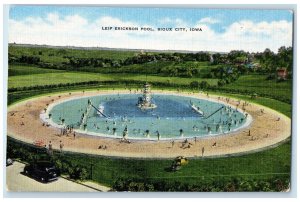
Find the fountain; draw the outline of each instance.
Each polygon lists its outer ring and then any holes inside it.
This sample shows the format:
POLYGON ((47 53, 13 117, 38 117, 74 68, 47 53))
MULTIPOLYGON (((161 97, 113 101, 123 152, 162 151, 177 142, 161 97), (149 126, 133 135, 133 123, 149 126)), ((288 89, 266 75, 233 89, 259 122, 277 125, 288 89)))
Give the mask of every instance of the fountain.
POLYGON ((138 101, 137 106, 142 109, 153 109, 157 107, 155 104, 151 103, 152 102, 151 95, 150 86, 151 88, 150 84, 146 83, 145 83, 143 87, 143 96, 138 98, 138 101))

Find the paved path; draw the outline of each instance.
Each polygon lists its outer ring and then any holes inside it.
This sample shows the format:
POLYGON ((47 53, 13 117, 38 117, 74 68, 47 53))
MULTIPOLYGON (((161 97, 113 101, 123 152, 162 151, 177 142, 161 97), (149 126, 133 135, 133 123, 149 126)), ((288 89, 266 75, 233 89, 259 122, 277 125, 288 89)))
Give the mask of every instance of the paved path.
POLYGON ((84 183, 86 186, 76 183, 63 178, 60 178, 56 181, 44 184, 29 177, 22 174, 23 168, 24 170, 25 165, 19 162, 14 162, 14 164, 10 166, 6 167, 6 185, 7 191, 16 192, 72 192, 92 192, 107 191, 110 189, 107 187, 105 187, 92 182, 86 182, 84 183))

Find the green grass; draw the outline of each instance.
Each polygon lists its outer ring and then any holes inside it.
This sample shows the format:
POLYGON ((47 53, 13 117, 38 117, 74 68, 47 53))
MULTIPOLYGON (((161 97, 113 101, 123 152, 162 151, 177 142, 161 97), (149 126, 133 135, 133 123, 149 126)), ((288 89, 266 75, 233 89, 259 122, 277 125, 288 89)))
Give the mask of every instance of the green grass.
POLYGON ((292 80, 289 80, 281 82, 276 82, 276 80, 266 80, 267 75, 262 75, 252 74, 250 75, 246 75, 240 76, 238 80, 229 84, 224 86, 223 88, 228 89, 232 89, 247 90, 252 92, 261 93, 268 95, 273 95, 285 97, 291 99, 292 97, 292 80))
POLYGON ((26 55, 27 56, 38 56, 44 62, 52 62, 57 64, 63 62, 67 62, 68 60, 67 58, 63 58, 63 56, 79 58, 99 58, 118 59, 122 60, 128 58, 128 57, 132 57, 137 53, 139 52, 135 51, 131 51, 123 50, 125 51, 111 50, 92 50, 78 49, 58 48, 54 48, 32 47, 25 47, 10 45, 9 48, 9 53, 16 56, 26 55))
POLYGON ((290 141, 277 147, 269 150, 252 154, 236 157, 205 159, 190 159, 189 163, 180 170, 176 172, 168 172, 164 170, 171 166, 172 160, 152 160, 122 159, 114 158, 98 157, 87 155, 83 155, 79 157, 74 154, 68 154, 66 159, 70 159, 80 165, 87 165, 94 164, 93 180, 110 186, 119 178, 132 178, 156 180, 171 182, 180 181, 186 183, 196 184, 202 182, 213 180, 221 180, 224 178, 240 178, 245 180, 252 179, 267 179, 275 176, 281 176, 290 177, 290 141))
POLYGON ((138 81, 159 82, 173 84, 185 85, 189 85, 191 81, 207 81, 211 85, 217 85, 217 79, 186 78, 174 77, 166 77, 160 76, 150 75, 146 77, 146 75, 128 74, 106 74, 96 73, 74 72, 69 72, 57 70, 44 69, 32 66, 12 65, 8 69, 18 75, 14 76, 9 76, 8 81, 8 88, 24 87, 35 86, 40 86, 52 84, 57 84, 74 83, 90 81, 120 81, 133 80, 138 81))
POLYGON ((35 66, 13 65, 9 65, 8 73, 9 77, 12 76, 22 75, 26 75, 46 73, 61 73, 65 71, 61 70, 47 69, 37 67, 35 66))
MULTIPOLYGON (((244 100, 262 105, 266 106, 270 108, 280 112, 285 115, 291 118, 292 114, 292 107, 290 104, 273 99, 262 97, 254 98, 254 99, 249 96, 235 94, 221 93, 218 92, 217 95, 221 95, 229 97, 231 97, 244 100)), ((210 92, 213 94, 215 94, 215 92, 210 92)))
MULTIPOLYGON (((208 74, 210 74, 212 68, 215 68, 219 66, 217 65, 212 65, 208 62, 187 61, 183 62, 165 61, 158 61, 156 62, 152 62, 141 64, 137 64, 129 65, 118 68, 110 68, 106 70, 100 69, 98 71, 106 72, 119 72, 121 71, 125 73, 129 73, 133 70, 134 70, 139 73, 157 74, 164 75, 169 75, 175 68, 185 70, 189 68, 192 69, 198 69, 200 73, 195 77, 203 78, 207 77, 208 74)), ((179 70, 178 75, 183 74, 179 70)), ((93 71, 97 71, 95 67, 93 71)))
POLYGON ((90 81, 104 81, 111 80, 111 77, 104 74, 84 73, 65 72, 61 73, 50 73, 40 74, 26 75, 12 76, 8 78, 8 88, 24 87, 24 86, 28 87, 29 86, 37 86, 44 85, 57 84, 62 83, 60 84, 71 83, 83 82, 90 81))
MULTIPOLYGON (((120 158, 108 157, 66 152, 62 155, 59 153, 55 153, 55 159, 58 159, 62 162, 72 162, 72 167, 85 167, 90 175, 90 166, 93 165, 93 169, 92 180, 96 182, 110 186, 114 184, 116 180, 120 178, 127 179, 137 179, 145 181, 172 183, 178 182, 190 184, 199 184, 213 182, 222 184, 230 179, 238 179, 240 183, 253 180, 266 180, 279 178, 290 179, 291 148, 290 141, 289 141, 275 148, 264 151, 246 155, 233 157, 211 158, 205 158, 189 159, 189 163, 176 172, 171 172, 167 171, 172 162, 172 159, 146 159, 120 158)), ((14 145, 15 149, 19 149, 26 150, 33 147, 15 140, 8 138, 10 145, 14 145)), ((18 156, 22 159, 26 159, 29 153, 25 156, 18 156)))
POLYGON ((199 81, 197 82, 205 81, 209 83, 211 85, 216 85, 218 81, 217 79, 212 79, 194 78, 190 78, 172 77, 157 76, 151 75, 147 75, 127 74, 115 74, 117 75, 116 78, 118 78, 120 80, 129 80, 142 81, 146 81, 146 80, 151 83, 152 82, 157 82, 173 84, 185 85, 189 85, 192 81, 199 81))

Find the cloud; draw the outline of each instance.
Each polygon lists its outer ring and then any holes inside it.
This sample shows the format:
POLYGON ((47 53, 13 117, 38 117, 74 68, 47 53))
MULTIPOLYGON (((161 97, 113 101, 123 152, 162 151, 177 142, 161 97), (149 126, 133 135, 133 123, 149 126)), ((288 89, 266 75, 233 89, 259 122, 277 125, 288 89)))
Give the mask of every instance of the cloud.
MULTIPOLYGON (((36 44, 42 44, 64 46, 106 47, 117 48, 151 49, 174 50, 211 51, 227 52, 231 50, 243 50, 252 52, 261 51, 268 48, 276 52, 280 46, 292 46, 292 22, 282 21, 264 22, 255 22, 247 20, 237 21, 226 27, 224 33, 216 32, 210 25, 218 22, 214 19, 210 18, 203 18, 189 27, 201 27, 203 32, 178 32, 174 31, 170 32, 146 31, 126 31, 102 30, 102 27, 151 27, 156 28, 156 26, 130 21, 125 21, 121 19, 109 16, 104 16, 94 20, 90 21, 79 15, 75 14, 62 17, 55 13, 50 13, 43 18, 39 17, 28 17, 19 21, 11 19, 9 21, 9 42, 36 44)), ((164 18, 158 22, 171 24, 175 27, 188 27, 186 22, 181 19, 164 18)))
POLYGON ((187 26, 187 23, 182 20, 183 19, 178 18, 172 19, 168 17, 164 18, 157 21, 160 23, 160 24, 170 26, 183 27, 187 26))
POLYGON ((215 24, 220 22, 220 21, 214 18, 208 17, 206 17, 201 19, 197 22, 200 24, 215 24))
POLYGON ((128 21, 121 21, 120 19, 108 16, 104 16, 104 17, 98 19, 94 22, 99 26, 120 26, 129 27, 133 27, 137 24, 136 23, 128 21))
POLYGON ((48 20, 49 22, 54 24, 55 23, 58 21, 59 21, 59 15, 56 13, 50 13, 48 14, 46 20, 47 18, 47 22, 48 20))

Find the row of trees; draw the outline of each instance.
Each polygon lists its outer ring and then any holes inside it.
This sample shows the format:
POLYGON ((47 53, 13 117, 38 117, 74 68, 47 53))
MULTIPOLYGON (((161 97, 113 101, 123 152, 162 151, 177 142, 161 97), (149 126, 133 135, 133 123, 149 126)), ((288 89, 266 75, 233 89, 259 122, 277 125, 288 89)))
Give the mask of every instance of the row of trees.
MULTIPOLYGON (((75 68, 88 66, 93 67, 119 67, 129 65, 137 64, 141 64, 160 61, 173 61, 177 62, 192 61, 209 61, 210 57, 209 53, 205 52, 200 52, 198 53, 160 53, 154 54, 156 53, 146 54, 138 54, 132 57, 128 57, 127 59, 123 60, 118 59, 100 58, 79 58, 67 56, 63 56, 63 58, 68 59, 68 62, 61 63, 66 67, 75 67, 75 68)), ((20 63, 33 64, 38 65, 49 64, 49 62, 41 61, 40 57, 31 55, 30 56, 26 55, 16 56, 9 53, 9 64, 16 63, 20 63)))
POLYGON ((261 65, 262 66, 262 70, 269 72, 275 72, 277 67, 283 67, 287 68, 287 70, 291 72, 292 71, 293 63, 293 51, 292 47, 288 47, 282 46, 284 47, 280 47, 277 54, 276 54, 269 49, 267 49, 263 52, 261 53, 256 53, 255 56, 261 65))
POLYGON ((227 83, 237 78, 241 75, 252 71, 256 71, 269 74, 276 73, 276 69, 280 67, 286 67, 290 73, 292 71, 293 61, 293 51, 292 47, 283 47, 285 46, 279 48, 278 53, 275 53, 268 49, 263 52, 251 53, 243 51, 237 51, 235 50, 228 53, 219 53, 209 54, 208 52, 188 53, 140 53, 122 60, 121 59, 101 58, 92 58, 87 57, 81 58, 77 58, 73 56, 62 56, 65 60, 55 64, 48 61, 47 62, 42 60, 39 55, 15 55, 9 54, 9 63, 23 63, 35 65, 43 68, 60 69, 70 70, 109 73, 139 73, 156 74, 166 76, 183 77, 216 78, 220 79, 220 85, 227 83), (195 65, 189 61, 200 62, 207 62, 206 64, 210 64, 212 68, 204 71, 204 73, 201 65, 195 65), (253 64, 256 64, 256 68, 253 68, 253 64))

